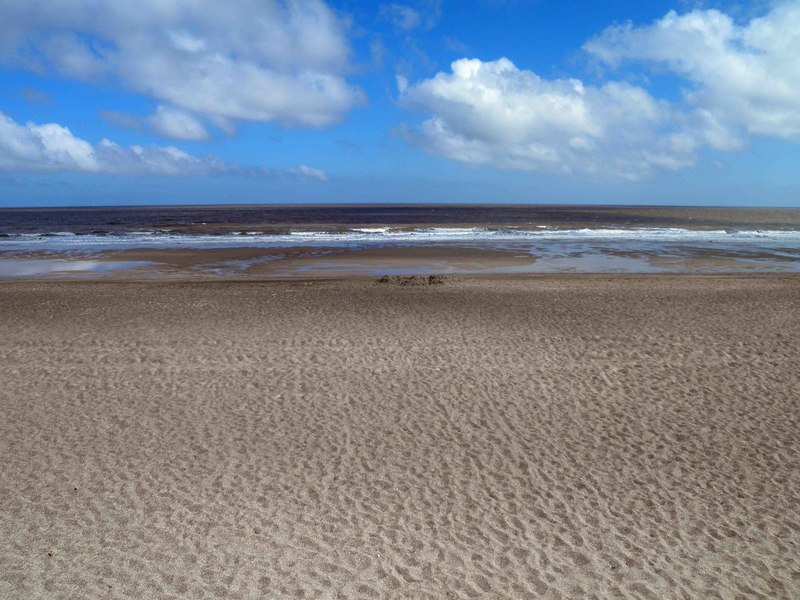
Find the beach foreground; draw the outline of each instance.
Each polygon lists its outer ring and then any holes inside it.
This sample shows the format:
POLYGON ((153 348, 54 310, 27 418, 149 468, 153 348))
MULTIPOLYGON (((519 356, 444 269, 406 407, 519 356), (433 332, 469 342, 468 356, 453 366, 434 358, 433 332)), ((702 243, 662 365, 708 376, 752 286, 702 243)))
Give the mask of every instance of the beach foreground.
POLYGON ((0 598, 798 598, 800 592, 800 276, 762 276, 592 276, 476 279, 417 286, 361 280, 313 282, 5 282, 0 285, 0 441, 2 452, 0 499, 0 598))

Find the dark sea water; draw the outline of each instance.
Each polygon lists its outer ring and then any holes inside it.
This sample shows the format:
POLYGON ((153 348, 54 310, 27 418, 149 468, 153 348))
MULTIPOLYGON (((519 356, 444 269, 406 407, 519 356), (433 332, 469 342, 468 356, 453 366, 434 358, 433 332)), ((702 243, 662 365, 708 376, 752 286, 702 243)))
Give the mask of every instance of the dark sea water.
POLYGON ((270 206, 108 207, 104 208, 0 209, 0 235, 33 234, 120 235, 147 231, 177 234, 210 235, 256 232, 268 234, 285 234, 294 231, 310 231, 339 232, 358 227, 470 227, 497 228, 501 227, 570 229, 661 228, 684 228, 698 230, 800 230, 800 209, 674 207, 494 205, 328 205, 270 206))
MULTIPOLYGON (((82 270, 80 264, 95 264, 86 259, 134 249, 311 249, 319 255, 325 248, 335 252, 383 249, 419 248, 455 250, 501 252, 518 262, 504 272, 653 272, 800 271, 800 209, 674 207, 527 205, 355 205, 271 206, 202 206, 33 209, 0 209, 0 275, 82 270), (30 261, 47 259, 57 265, 51 268, 40 262, 32 267, 30 261)), ((418 261, 415 272, 471 272, 470 268, 432 260, 418 261)), ((101 264, 103 270, 109 269, 107 260, 101 264)))

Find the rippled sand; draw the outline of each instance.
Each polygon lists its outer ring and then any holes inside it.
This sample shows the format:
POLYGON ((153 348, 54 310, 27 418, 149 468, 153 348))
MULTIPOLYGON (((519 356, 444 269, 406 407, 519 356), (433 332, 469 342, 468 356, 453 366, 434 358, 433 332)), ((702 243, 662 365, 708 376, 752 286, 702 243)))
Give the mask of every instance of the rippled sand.
POLYGON ((800 277, 590 277, 449 281, 444 285, 398 285, 368 281, 300 283, 140 283, 38 282, 0 284, 0 510, 0 598, 799 598, 800 585, 800 277))

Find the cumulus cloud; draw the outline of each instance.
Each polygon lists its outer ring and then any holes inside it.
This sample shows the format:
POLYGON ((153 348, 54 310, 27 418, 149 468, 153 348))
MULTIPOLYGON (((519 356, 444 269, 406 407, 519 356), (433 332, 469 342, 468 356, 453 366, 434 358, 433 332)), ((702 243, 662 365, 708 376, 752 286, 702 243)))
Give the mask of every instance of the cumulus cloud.
POLYGON ((23 126, 0 112, 0 171, 27 172, 72 172, 117 175, 162 175, 173 176, 227 174, 251 176, 286 176, 305 179, 326 180, 325 172, 303 165, 289 169, 271 169, 263 167, 244 167, 223 162, 213 157, 198 157, 172 146, 143 146, 135 145, 124 147, 105 138, 95 145, 74 135, 67 127, 54 123, 38 125, 30 122, 23 126))
POLYGON ((788 138, 800 135, 800 2, 795 1, 776 6, 764 16, 738 26, 730 16, 716 10, 696 10, 684 15, 671 12, 651 25, 636 28, 630 23, 609 28, 585 44, 586 50, 608 64, 616 66, 626 61, 639 61, 656 64, 687 79, 690 85, 685 95, 689 104, 711 116, 722 126, 732 129, 740 128, 750 134, 788 138))
POLYGON ((697 141, 674 124, 670 107, 654 98, 641 88, 624 83, 612 82, 599 87, 589 86, 576 79, 546 80, 529 71, 519 69, 509 60, 504 58, 493 62, 463 59, 451 63, 452 71, 412 85, 400 80, 401 103, 408 108, 431 112, 433 116, 416 129, 405 130, 411 140, 433 153, 467 163, 489 164, 512 169, 602 173, 635 179, 655 168, 679 168, 691 164, 697 141))
MULTIPOLYGON (((321 0, 238 0, 230 3, 213 0, 58 0, 9 1, 0 3, 0 63, 40 71, 54 70, 63 76, 84 80, 108 79, 155 98, 172 108, 196 115, 191 135, 199 134, 197 116, 223 126, 237 120, 273 121, 286 125, 322 126, 338 121, 351 108, 363 100, 362 91, 346 82, 350 50, 343 21, 321 0)), ((177 125, 173 117, 171 126, 161 123, 169 131, 177 125)), ((183 120, 183 134, 188 122, 183 120)))
POLYGON ((586 43, 585 50, 613 67, 627 61, 653 62, 686 80, 688 87, 681 102, 660 101, 644 88, 615 80, 591 86, 577 79, 545 79, 506 60, 488 61, 460 59, 452 63, 451 70, 414 83, 399 78, 400 105, 431 115, 418 127, 404 127, 403 134, 414 143, 432 153, 471 164, 489 164, 505 168, 589 174, 638 179, 658 169, 678 169, 693 165, 699 150, 707 146, 725 152, 741 148, 751 135, 791 138, 800 134, 800 1, 776 6, 766 15, 741 25, 717 10, 697 10, 682 16, 672 12, 650 26, 636 28, 630 24, 612 27, 586 43))

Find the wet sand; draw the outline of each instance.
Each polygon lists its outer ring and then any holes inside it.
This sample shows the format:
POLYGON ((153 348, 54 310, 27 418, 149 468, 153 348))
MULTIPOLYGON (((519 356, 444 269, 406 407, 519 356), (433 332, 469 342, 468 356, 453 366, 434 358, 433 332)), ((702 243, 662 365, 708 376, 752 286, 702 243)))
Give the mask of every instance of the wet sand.
POLYGON ((653 276, 554 276, 445 280, 444 285, 398 285, 365 279, 325 281, 0 282, 0 449, 0 598, 800 598, 800 276, 653 276))
POLYGON ((795 244, 767 246, 746 243, 741 245, 657 244, 585 243, 549 241, 541 244, 503 242, 470 244, 347 244, 336 246, 314 246, 262 247, 123 248, 92 251, 0 251, 0 279, 20 277, 128 279, 206 279, 213 277, 257 280, 270 279, 345 278, 355 276, 434 274, 483 276, 546 273, 759 273, 800 272, 800 254, 795 244))
POLYGON ((164 249, 133 249, 101 254, 102 260, 141 260, 153 262, 154 266, 146 270, 139 270, 136 275, 144 275, 147 271, 159 277, 168 272, 179 277, 191 270, 202 277, 212 270, 243 278, 335 277, 389 273, 446 273, 452 271, 466 271, 470 273, 491 273, 506 269, 523 268, 536 262, 536 257, 523 250, 506 250, 480 246, 473 247, 453 246, 403 246, 390 245, 381 247, 314 247, 194 249, 186 250, 164 249))

